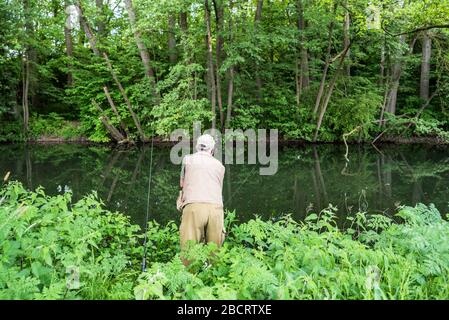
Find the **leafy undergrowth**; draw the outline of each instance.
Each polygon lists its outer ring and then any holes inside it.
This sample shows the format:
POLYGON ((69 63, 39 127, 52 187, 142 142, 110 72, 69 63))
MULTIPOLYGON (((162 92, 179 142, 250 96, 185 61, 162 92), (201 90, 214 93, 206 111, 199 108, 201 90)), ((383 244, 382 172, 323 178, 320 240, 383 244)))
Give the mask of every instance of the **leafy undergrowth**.
POLYGON ((43 115, 36 115, 31 118, 30 125, 29 140, 45 141, 74 141, 85 140, 83 129, 78 122, 64 120, 63 117, 55 113, 51 113, 45 116, 43 115))
POLYGON ((331 206, 318 214, 310 214, 304 222, 295 222, 288 215, 277 221, 262 221, 258 217, 240 225, 235 222, 235 213, 227 213, 226 227, 229 233, 223 247, 218 251, 214 245, 194 245, 183 254, 193 263, 186 269, 180 261, 177 226, 172 222, 165 227, 153 222, 149 224, 148 241, 148 272, 140 272, 143 251, 140 227, 131 224, 125 215, 106 211, 95 193, 72 205, 70 193, 49 198, 40 188, 35 192, 28 192, 18 183, 14 182, 0 190, 0 299, 324 299, 447 299, 449 295, 449 224, 433 206, 402 207, 397 214, 401 222, 397 223, 384 216, 359 213, 349 219, 349 228, 342 230, 336 226, 336 209, 331 206))

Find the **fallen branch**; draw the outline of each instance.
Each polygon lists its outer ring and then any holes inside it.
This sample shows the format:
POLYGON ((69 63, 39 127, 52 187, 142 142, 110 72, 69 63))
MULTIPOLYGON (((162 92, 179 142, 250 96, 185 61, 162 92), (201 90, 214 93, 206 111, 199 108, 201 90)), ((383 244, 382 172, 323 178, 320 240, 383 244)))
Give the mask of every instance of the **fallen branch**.
POLYGON ((115 82, 119 89, 119 90, 125 101, 129 111, 132 117, 136 127, 142 140, 142 142, 146 142, 148 140, 147 139, 143 131, 139 120, 137 116, 133 110, 129 99, 115 72, 109 59, 107 54, 103 52, 103 56, 107 64, 109 70, 115 82))
POLYGON ((349 152, 348 144, 347 143, 346 138, 353 134, 362 128, 362 126, 358 126, 352 130, 349 133, 345 133, 342 135, 343 141, 345 145, 346 149, 345 155, 344 156, 346 161, 349 162, 348 154, 349 152))
POLYGON ((449 24, 440 24, 436 25, 433 25, 420 27, 412 30, 399 33, 392 33, 389 31, 383 26, 382 27, 383 31, 384 31, 391 36, 397 36, 410 34, 428 30, 435 29, 449 28, 449 24))
POLYGON ((107 86, 104 86, 103 88, 108 101, 111 107, 111 108, 119 121, 120 121, 120 125, 123 131, 125 132, 126 136, 129 136, 129 133, 126 125, 123 121, 111 97, 109 90, 107 86))
POLYGON ((99 119, 103 124, 114 139, 119 143, 123 143, 126 139, 115 127, 111 122, 109 118, 105 113, 104 111, 96 101, 92 99, 92 102, 96 108, 100 111, 101 115, 99 119))

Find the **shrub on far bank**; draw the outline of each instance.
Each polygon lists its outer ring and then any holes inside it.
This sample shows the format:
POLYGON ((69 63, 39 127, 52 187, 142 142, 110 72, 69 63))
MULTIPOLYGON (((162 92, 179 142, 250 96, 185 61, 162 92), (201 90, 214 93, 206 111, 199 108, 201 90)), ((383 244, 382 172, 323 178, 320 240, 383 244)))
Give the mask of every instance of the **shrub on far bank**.
POLYGON ((30 123, 29 135, 32 140, 52 140, 59 139, 64 141, 75 140, 79 140, 83 139, 84 132, 81 126, 78 122, 70 121, 66 120, 61 116, 55 113, 51 113, 47 115, 36 115, 31 118, 30 123))

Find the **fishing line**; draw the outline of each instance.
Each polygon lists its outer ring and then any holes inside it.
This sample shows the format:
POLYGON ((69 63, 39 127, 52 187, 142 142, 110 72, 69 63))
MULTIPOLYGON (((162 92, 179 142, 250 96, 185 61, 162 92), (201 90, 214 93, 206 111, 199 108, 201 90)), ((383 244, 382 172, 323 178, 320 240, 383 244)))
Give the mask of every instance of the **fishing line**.
POLYGON ((153 153, 153 148, 154 140, 152 136, 151 143, 150 166, 150 171, 148 179, 148 188, 147 197, 146 214, 145 227, 144 246, 144 250, 142 264, 142 272, 146 272, 146 264, 147 244, 147 235, 148 229, 149 209, 150 197, 151 187, 152 173, 153 153))

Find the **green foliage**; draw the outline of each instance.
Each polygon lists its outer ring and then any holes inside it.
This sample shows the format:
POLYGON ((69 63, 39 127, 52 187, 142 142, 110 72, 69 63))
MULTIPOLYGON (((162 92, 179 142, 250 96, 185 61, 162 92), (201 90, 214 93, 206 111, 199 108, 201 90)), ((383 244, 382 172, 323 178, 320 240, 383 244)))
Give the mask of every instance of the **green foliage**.
POLYGON ((397 117, 390 114, 386 112, 385 119, 386 123, 385 128, 385 132, 389 135, 395 136, 414 137, 434 137, 438 138, 441 142, 449 142, 449 133, 444 129, 447 125, 447 121, 441 121, 437 119, 430 117, 411 118, 401 117, 397 117))
POLYGON ((83 131, 79 124, 65 120, 63 117, 55 113, 51 113, 45 116, 43 115, 38 115, 35 117, 31 118, 30 122, 29 135, 34 139, 61 138, 65 140, 69 140, 80 139, 83 135, 83 131))
POLYGON ((129 292, 123 291, 126 287, 131 291, 131 284, 139 265, 137 259, 142 253, 139 245, 138 226, 130 225, 128 217, 105 211, 94 193, 72 205, 70 193, 54 197, 46 196, 42 189, 38 189, 34 192, 27 192, 19 183, 11 183, 0 191, 0 257, 0 298, 5 299, 75 299, 80 298, 89 299, 130 298, 129 292), (71 288, 66 287, 67 273, 74 267, 79 280, 79 288, 75 286, 71 288))
POLYGON ((418 205, 417 207, 403 207, 396 215, 404 220, 399 224, 384 216, 359 214, 347 230, 339 230, 335 223, 335 209, 331 207, 318 215, 310 214, 304 223, 298 223, 287 217, 275 222, 265 222, 257 218, 241 225, 234 225, 224 247, 211 258, 210 254, 214 249, 213 245, 205 246, 197 245, 191 248, 190 256, 198 258, 188 271, 182 267, 178 256, 168 263, 154 264, 147 274, 142 274, 135 292, 137 298, 176 299, 349 299, 446 299, 448 292, 447 281, 449 274, 449 248, 447 242, 449 225, 433 206, 418 205))
POLYGON ((207 124, 211 123, 212 116, 209 105, 209 101, 205 98, 197 99, 197 92, 203 88, 202 81, 196 78, 203 70, 200 65, 194 64, 185 65, 183 64, 178 64, 172 68, 167 78, 159 83, 159 88, 161 92, 166 92, 163 97, 161 103, 153 108, 150 115, 155 119, 153 126, 154 131, 156 135, 165 137, 169 136, 172 131, 179 128, 183 128, 187 129, 191 128, 194 121, 200 121, 207 124))
POLYGON ((370 137, 370 129, 374 127, 374 122, 382 106, 383 97, 378 87, 366 78, 358 77, 353 77, 342 80, 345 82, 336 87, 336 91, 329 107, 329 111, 327 119, 327 128, 332 128, 332 132, 340 139, 343 134, 349 132, 360 126, 361 137, 365 139, 370 137))
MULTIPOLYGON (((413 117, 425 102, 420 97, 420 66, 422 62, 422 40, 420 28, 432 25, 444 25, 448 16, 448 5, 442 0, 401 2, 356 0, 344 4, 336 0, 304 1, 300 12, 295 1, 276 1, 262 8, 260 21, 255 20, 257 1, 220 1, 212 11, 211 30, 214 73, 217 89, 216 114, 212 115, 211 88, 208 71, 208 50, 205 39, 204 1, 160 0, 149 1, 133 0, 137 18, 135 30, 148 30, 139 34, 149 56, 154 79, 147 77, 127 11, 124 7, 113 8, 111 3, 103 1, 103 8, 97 8, 99 2, 82 2, 83 11, 95 36, 98 50, 107 53, 117 78, 123 87, 146 135, 166 138, 175 128, 190 129, 193 121, 202 121, 208 128, 214 116, 218 120, 220 106, 224 116, 232 106, 230 127, 243 129, 254 128, 276 128, 284 139, 312 140, 317 122, 314 106, 326 60, 331 59, 324 85, 326 93, 332 78, 337 75, 337 84, 331 96, 320 130, 319 139, 323 141, 341 141, 343 134, 360 127, 359 136, 353 135, 353 139, 370 140, 379 133, 372 124, 380 115, 380 106, 395 82, 392 78, 395 66, 399 66, 400 76, 396 113, 413 117), (348 33, 351 40, 351 49, 343 64, 343 70, 337 70, 339 53, 343 50, 345 36, 343 22, 347 9, 352 13, 348 33), (305 57, 308 63, 309 87, 304 85, 297 103, 301 64, 305 57), (368 9, 378 10, 383 29, 368 28, 368 9), (328 27, 332 23, 333 28, 328 58, 328 27), (186 15, 188 23, 183 26, 180 17, 186 15), (297 21, 305 21, 305 28, 298 27, 297 21), (214 17, 215 10, 219 10, 221 17, 214 17), (396 34, 404 34, 402 41, 396 34)), ((70 33, 73 52, 68 57, 64 28, 67 17, 64 1, 43 0, 26 2, 5 2, 0 5, 0 65, 0 121, 14 119, 20 128, 22 119, 25 57, 29 54, 30 70, 28 99, 30 112, 38 123, 27 139, 32 139, 43 132, 40 116, 55 113, 70 121, 79 121, 84 135, 93 142, 108 142, 112 140, 100 119, 101 114, 92 104, 92 99, 99 103, 112 124, 120 130, 121 121, 127 126, 129 140, 139 140, 139 135, 127 105, 102 56, 94 54, 83 31, 75 27, 70 33), (120 116, 113 112, 103 91, 106 84, 120 116)), ((449 128, 443 121, 448 115, 449 34, 445 28, 428 29, 432 42, 429 82, 429 95, 433 96, 423 112, 442 122, 438 129, 419 124, 415 132, 421 136, 445 136, 449 128)), ((7 127, 1 141, 23 140, 15 131, 7 127)), ((49 131, 68 139, 78 132, 49 131)), ((409 131, 395 133, 405 137, 409 131)))
POLYGON ((0 121, 0 142, 23 142, 27 139, 26 138, 23 132, 22 124, 21 124, 17 121, 0 121))
POLYGON ((448 123, 446 121, 441 121, 434 119, 426 120, 422 118, 418 118, 415 123, 414 133, 419 136, 435 136, 439 138, 444 141, 449 142, 449 133, 441 128, 448 123))
POLYGON ((336 208, 331 206, 318 214, 309 214, 304 222, 295 222, 289 215, 275 221, 264 221, 257 217, 245 223, 235 224, 235 213, 228 213, 226 218, 227 238, 223 247, 218 250, 214 244, 205 245, 193 244, 181 254, 193 262, 187 268, 180 262, 177 226, 170 222, 164 228, 154 222, 149 225, 148 242, 148 271, 140 274, 140 259, 143 252, 140 242, 139 227, 131 225, 124 215, 105 211, 94 193, 73 204, 69 193, 53 197, 46 196, 42 189, 27 193, 19 183, 11 183, 0 191, 0 297, 4 299, 252 299, 446 299, 449 293, 449 225, 434 206, 401 207, 396 215, 399 223, 385 216, 360 213, 348 218, 349 226, 343 230, 336 225, 336 208), (78 289, 66 287, 67 274, 74 266, 79 272, 80 285, 78 289))

